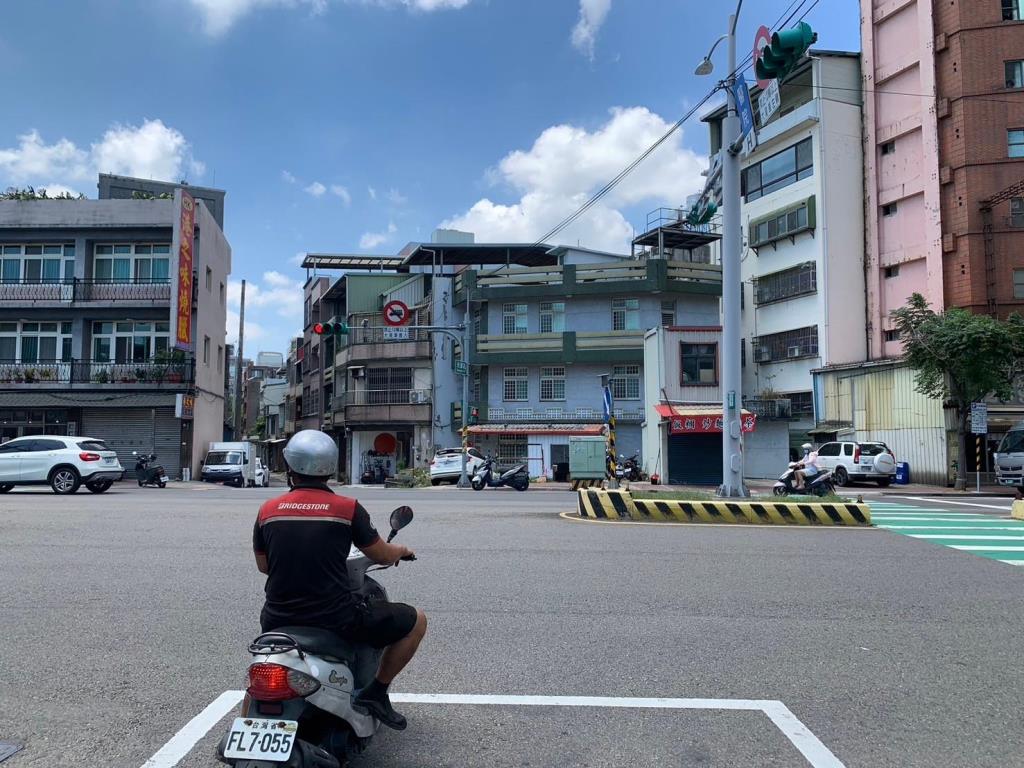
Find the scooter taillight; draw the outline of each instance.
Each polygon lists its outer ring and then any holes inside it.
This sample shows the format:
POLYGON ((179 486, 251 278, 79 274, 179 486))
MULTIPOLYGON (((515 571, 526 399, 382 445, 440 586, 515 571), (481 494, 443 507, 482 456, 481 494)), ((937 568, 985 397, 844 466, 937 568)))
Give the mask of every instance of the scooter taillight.
POLYGON ((276 664, 261 662, 250 665, 248 672, 248 683, 247 692, 251 698, 260 701, 279 701, 308 696, 320 689, 320 683, 314 678, 299 671, 276 664))

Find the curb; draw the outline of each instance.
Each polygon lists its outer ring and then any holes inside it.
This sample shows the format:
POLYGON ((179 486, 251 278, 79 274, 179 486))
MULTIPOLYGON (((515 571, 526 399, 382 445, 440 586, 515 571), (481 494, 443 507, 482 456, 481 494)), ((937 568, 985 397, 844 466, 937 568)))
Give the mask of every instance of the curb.
MULTIPOLYGON (((596 519, 628 519, 644 521, 669 520, 679 522, 737 524, 845 526, 872 526, 869 505, 862 503, 815 503, 772 501, 682 501, 635 499, 626 491, 606 491, 589 489, 578 491, 578 516, 596 519)), ((1020 510, 1024 516, 1024 502, 1020 510)))

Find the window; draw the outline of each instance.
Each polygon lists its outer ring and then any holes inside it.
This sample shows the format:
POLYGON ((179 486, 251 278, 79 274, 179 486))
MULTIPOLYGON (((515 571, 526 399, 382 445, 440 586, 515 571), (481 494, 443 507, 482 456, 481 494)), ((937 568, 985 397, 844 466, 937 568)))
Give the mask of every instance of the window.
POLYGON ((540 305, 540 333, 565 332, 565 302, 542 302, 540 305))
POLYGON ((881 155, 885 156, 886 155, 894 154, 896 150, 896 141, 889 141, 882 144, 880 148, 881 151, 881 155))
POLYGON ((743 170, 742 177, 743 185, 743 193, 747 202, 753 201, 796 182, 809 177, 813 174, 812 139, 808 138, 743 170))
POLYGON ((0 282, 49 283, 70 282, 74 276, 74 245, 4 245, 0 250, 0 282))
POLYGON ((794 416, 802 416, 813 415, 814 411, 813 402, 813 392, 809 391, 797 392, 788 393, 784 396, 791 401, 791 414, 794 416))
POLYGON ((885 267, 883 273, 885 278, 889 279, 897 277, 900 273, 900 265, 892 265, 894 266, 885 267))
POLYGON ((661 326, 670 327, 675 324, 675 301, 661 301, 661 326))
POLYGON ((1008 155, 1012 158, 1024 157, 1024 129, 1008 130, 1008 155))
POLYGON ((755 305, 763 305, 803 295, 816 293, 816 267, 814 262, 807 262, 796 267, 756 278, 754 289, 755 305))
POLYGON ((897 202, 893 202, 882 206, 882 215, 886 217, 894 216, 898 209, 897 202))
POLYGON ((681 343, 681 385, 717 385, 717 344, 693 344, 681 343))
POLYGON ((1002 19, 1005 21, 1018 21, 1024 19, 1024 0, 1001 0, 1002 12, 1002 19))
POLYGON ((1013 278, 1014 298, 1024 298, 1024 269, 1015 269, 1013 272, 1013 278))
POLYGON ((211 267, 206 267, 206 288, 208 292, 212 292, 213 278, 212 280, 213 275, 211 267))
POLYGON ((144 362, 169 348, 169 322, 135 322, 131 320, 115 322, 94 322, 92 327, 93 347, 92 359, 96 362, 113 362, 117 363, 144 362))
POLYGON ((507 303, 503 305, 503 334, 523 334, 528 333, 527 314, 527 304, 507 303))
POLYGON ((311 299, 308 295, 304 301, 304 328, 308 328, 311 323, 311 299))
POLYGON ((610 384, 614 400, 640 400, 640 383, 641 377, 639 365, 615 365, 613 369, 613 374, 610 384))
POLYGON ((100 244, 95 247, 93 266, 93 279, 98 282, 123 283, 169 283, 169 258, 170 246, 166 244, 132 244, 120 245, 100 244))
POLYGON ((540 388, 540 401, 565 401, 565 367, 541 367, 540 388))
POLYGON ((820 457, 837 457, 840 455, 841 445, 843 444, 836 442, 827 443, 820 447, 817 452, 820 457))
POLYGON ((883 331, 883 338, 885 342, 894 342, 899 340, 899 331, 895 329, 889 329, 883 331))
POLYGON ((224 351, 222 345, 218 345, 217 350, 217 368, 218 372, 223 372, 224 351))
POLYGON ((1011 205, 1010 209, 1011 213, 1009 225, 1013 227, 1024 227, 1024 198, 1011 198, 1011 205))
POLYGON ((499 435, 497 458, 498 464, 503 465, 518 464, 527 460, 527 437, 514 435, 499 435))
POLYGON ((614 299, 612 305, 612 331, 633 330, 640 330, 639 303, 639 299, 633 298, 628 299, 614 299))
POLYGON ((528 369, 524 367, 515 367, 513 368, 505 368, 503 372, 504 376, 503 385, 503 401, 528 401, 528 369))
POLYGON ((787 237, 792 237, 802 232, 815 229, 815 199, 811 197, 795 206, 782 210, 768 217, 752 221, 749 228, 749 236, 750 246, 755 248, 764 245, 770 244, 787 237))
POLYGON ((204 335, 203 352, 203 360, 204 364, 208 365, 210 358, 210 337, 204 335))
POLYGON ((41 363, 70 362, 72 347, 72 323, 66 322, 0 322, 0 362, 41 363))
POLYGON ((1017 60, 1015 61, 1009 61, 1005 62, 1005 74, 1006 88, 1010 89, 1019 88, 1024 88, 1024 60, 1017 60))
POLYGON ((219 290, 220 302, 221 306, 225 306, 225 286, 222 281, 219 286, 219 290))
POLYGON ((803 328, 752 338, 752 349, 757 363, 768 363, 790 359, 816 356, 818 352, 818 326, 809 326, 803 328))

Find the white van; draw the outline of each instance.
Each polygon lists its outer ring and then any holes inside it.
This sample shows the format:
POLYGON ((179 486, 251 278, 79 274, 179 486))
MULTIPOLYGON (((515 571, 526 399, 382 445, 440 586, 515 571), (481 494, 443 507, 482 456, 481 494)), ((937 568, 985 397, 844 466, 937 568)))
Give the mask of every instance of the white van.
POLYGON ((240 441, 236 442, 211 442, 208 453, 204 461, 200 478, 204 482, 215 482, 242 487, 265 486, 269 485, 269 473, 261 460, 255 456, 252 443, 240 441))
POLYGON ((1007 486, 1024 487, 1024 420, 1013 426, 1004 437, 994 457, 995 463, 997 484, 1007 486))

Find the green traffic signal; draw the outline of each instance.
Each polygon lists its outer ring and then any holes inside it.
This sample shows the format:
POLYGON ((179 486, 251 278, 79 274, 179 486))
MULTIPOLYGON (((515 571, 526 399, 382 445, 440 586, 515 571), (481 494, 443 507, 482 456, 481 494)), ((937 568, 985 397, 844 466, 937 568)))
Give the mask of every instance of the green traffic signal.
POLYGON ((817 41, 817 35, 807 23, 802 21, 790 29, 772 34, 770 45, 764 47, 761 58, 755 64, 755 74, 759 80, 774 79, 782 80, 792 71, 811 45, 817 41))
POLYGON ((692 206, 686 217, 686 223, 692 225, 701 225, 709 223, 717 211, 717 206, 715 202, 711 200, 701 200, 692 206))
POLYGON ((348 324, 341 322, 328 322, 314 324, 313 331, 319 335, 348 335, 350 330, 348 324))

